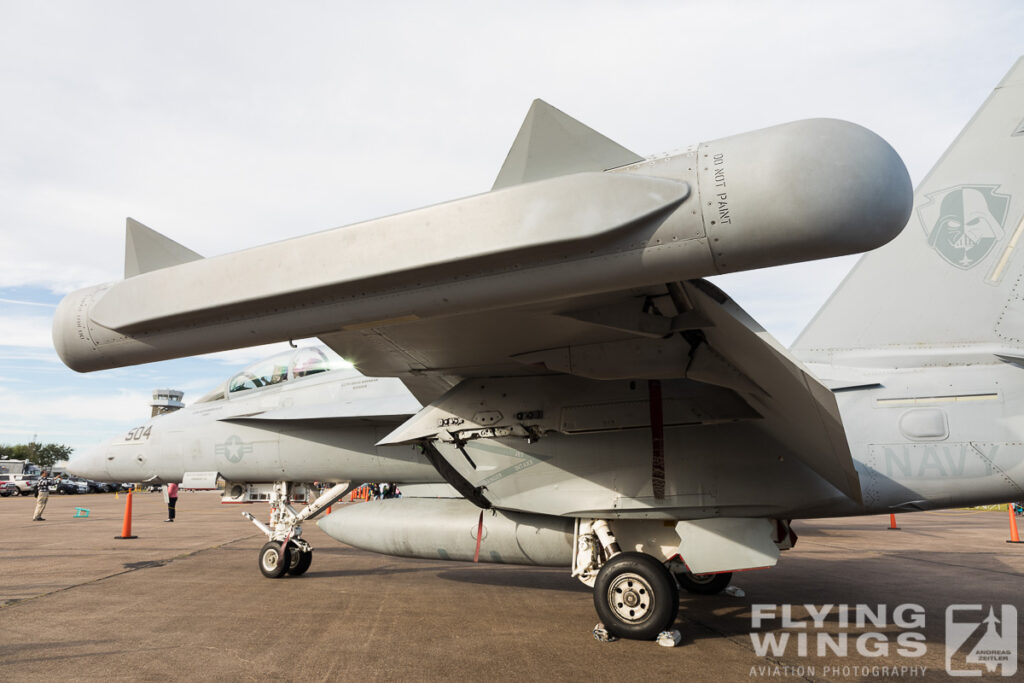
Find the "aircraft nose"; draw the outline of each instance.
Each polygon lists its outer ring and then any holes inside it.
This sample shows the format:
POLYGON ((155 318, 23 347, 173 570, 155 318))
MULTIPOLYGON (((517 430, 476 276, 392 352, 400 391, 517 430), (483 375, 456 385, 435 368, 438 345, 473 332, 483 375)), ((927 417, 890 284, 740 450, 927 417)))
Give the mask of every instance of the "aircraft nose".
POLYGON ((83 453, 74 455, 68 460, 67 471, 71 474, 88 479, 97 480, 109 480, 109 475, 106 466, 106 444, 88 450, 83 453))

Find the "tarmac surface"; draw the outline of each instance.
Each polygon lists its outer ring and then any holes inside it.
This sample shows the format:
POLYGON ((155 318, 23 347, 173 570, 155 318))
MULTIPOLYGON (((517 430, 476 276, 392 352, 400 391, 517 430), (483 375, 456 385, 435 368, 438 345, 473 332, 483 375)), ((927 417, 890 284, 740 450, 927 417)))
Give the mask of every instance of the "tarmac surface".
MULTIPOLYGON (((969 623, 967 642, 951 648, 953 669, 978 669, 965 658, 987 631, 982 621, 991 605, 999 618, 1006 603, 1024 614, 1024 545, 1009 544, 1007 512, 951 511, 897 515, 901 531, 889 531, 887 516, 796 522, 799 540, 774 569, 736 574, 733 581, 746 595, 682 596, 677 626, 683 641, 675 649, 637 641, 597 642, 590 633, 597 620, 590 590, 559 569, 415 560, 382 556, 341 545, 307 523, 304 536, 316 547, 312 567, 304 577, 269 580, 259 574, 256 553, 266 539, 239 515, 240 507, 266 518, 262 506, 223 506, 215 492, 182 492, 177 522, 168 525, 161 494, 134 495, 133 540, 120 540, 125 495, 51 496, 44 522, 30 522, 34 498, 0 498, 0 676, 5 680, 321 680, 353 678, 379 680, 805 680, 946 680, 946 611, 953 604, 981 604, 981 609, 957 613, 969 623), (791 637, 776 653, 757 651, 764 637, 791 637), (845 656, 817 646, 821 635, 836 644, 847 633, 845 656), (885 614, 857 626, 857 604, 885 614), (768 616, 757 629, 751 626, 752 608, 768 616), (835 606, 849 605, 849 625, 844 626, 835 606), (76 506, 90 509, 87 518, 73 518, 76 506), (801 653, 799 637, 805 633, 808 647, 801 653), (815 625, 806 605, 821 616, 815 625)), ((1011 662, 1024 680, 1019 615, 1011 662)))

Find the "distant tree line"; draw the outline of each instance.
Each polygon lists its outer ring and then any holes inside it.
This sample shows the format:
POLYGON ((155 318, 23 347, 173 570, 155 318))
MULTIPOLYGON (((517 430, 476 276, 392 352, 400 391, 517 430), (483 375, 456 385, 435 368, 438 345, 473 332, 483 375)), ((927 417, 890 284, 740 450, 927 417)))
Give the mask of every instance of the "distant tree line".
POLYGON ((27 460, 45 469, 51 469, 55 463, 67 459, 73 451, 72 447, 54 443, 43 444, 31 440, 29 443, 13 445, 0 444, 0 457, 5 457, 11 459, 27 460))

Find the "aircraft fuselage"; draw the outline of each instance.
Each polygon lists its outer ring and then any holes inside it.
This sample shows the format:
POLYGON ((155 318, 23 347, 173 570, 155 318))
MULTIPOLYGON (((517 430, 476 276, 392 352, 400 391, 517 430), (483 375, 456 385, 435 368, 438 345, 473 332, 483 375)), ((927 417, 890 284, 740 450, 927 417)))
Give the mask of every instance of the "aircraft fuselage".
POLYGON ((436 472, 414 447, 379 449, 374 444, 403 418, 372 418, 390 402, 407 407, 410 398, 398 380, 363 377, 352 371, 341 370, 325 373, 282 384, 229 395, 219 400, 195 404, 175 412, 157 416, 90 451, 74 458, 70 470, 91 479, 114 481, 180 482, 185 472, 217 472, 228 481, 265 482, 282 481, 398 481, 409 483, 441 481, 436 472), (331 417, 346 406, 364 406, 365 419, 331 417))

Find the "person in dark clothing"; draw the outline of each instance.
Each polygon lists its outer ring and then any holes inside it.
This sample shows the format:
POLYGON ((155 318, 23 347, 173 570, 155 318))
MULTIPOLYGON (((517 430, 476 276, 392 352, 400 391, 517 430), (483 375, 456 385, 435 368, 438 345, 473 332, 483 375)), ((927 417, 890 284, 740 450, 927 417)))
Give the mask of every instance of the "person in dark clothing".
POLYGON ((36 495, 37 501, 33 517, 33 521, 45 521, 42 515, 48 501, 49 489, 53 482, 48 478, 48 471, 43 470, 39 478, 36 483, 36 495))

